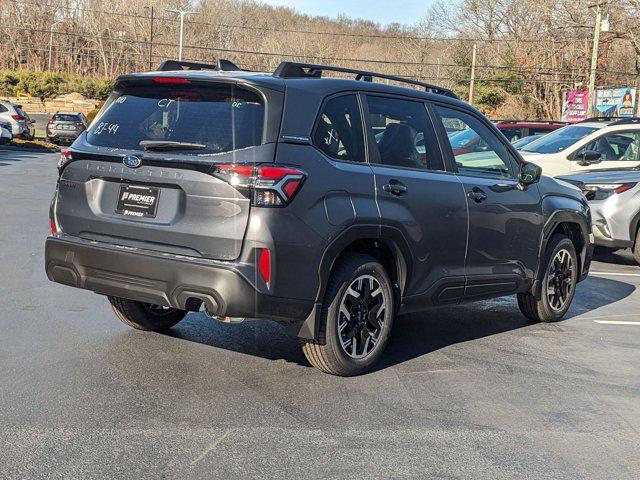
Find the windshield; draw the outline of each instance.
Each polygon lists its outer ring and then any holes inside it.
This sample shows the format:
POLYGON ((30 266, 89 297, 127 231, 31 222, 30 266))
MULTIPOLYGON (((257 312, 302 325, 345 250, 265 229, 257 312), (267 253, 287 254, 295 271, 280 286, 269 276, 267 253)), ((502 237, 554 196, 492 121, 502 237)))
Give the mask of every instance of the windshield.
POLYGON ((195 154, 228 152, 261 144, 264 119, 264 107, 262 99, 258 94, 231 84, 180 84, 133 86, 115 94, 90 128, 87 137, 89 143, 98 146, 139 150, 141 141, 161 141, 200 144, 206 146, 190 152, 195 154))
POLYGON ((564 150, 583 138, 597 130, 597 127, 591 127, 576 125, 570 125, 549 133, 525 146, 519 149, 524 152, 530 152, 543 154, 552 153, 557 153, 564 150))

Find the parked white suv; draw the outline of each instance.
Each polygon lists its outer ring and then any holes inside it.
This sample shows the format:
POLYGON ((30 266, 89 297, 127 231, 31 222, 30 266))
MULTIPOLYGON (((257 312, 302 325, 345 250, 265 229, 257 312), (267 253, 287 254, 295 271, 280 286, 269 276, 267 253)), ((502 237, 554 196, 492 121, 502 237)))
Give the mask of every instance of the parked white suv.
POLYGON ((33 125, 35 122, 31 120, 27 114, 23 111, 21 106, 10 102, 0 102, 0 121, 8 122, 11 125, 13 137, 28 140, 33 139, 35 131, 35 129, 33 125))
POLYGON ((541 166, 544 174, 550 176, 562 175, 571 173, 599 169, 636 167, 640 162, 640 118, 613 119, 609 118, 598 118, 587 120, 558 129, 521 148, 520 152, 525 160, 541 166))

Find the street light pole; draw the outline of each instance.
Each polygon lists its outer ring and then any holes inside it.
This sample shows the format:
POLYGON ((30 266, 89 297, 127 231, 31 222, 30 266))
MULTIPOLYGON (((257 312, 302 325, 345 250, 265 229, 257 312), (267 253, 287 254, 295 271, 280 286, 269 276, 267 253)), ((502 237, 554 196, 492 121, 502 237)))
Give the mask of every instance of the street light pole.
POLYGON ((195 12, 186 11, 181 9, 166 9, 167 12, 179 14, 180 18, 180 24, 179 47, 179 56, 178 60, 181 61, 182 59, 183 44, 184 24, 184 19, 186 15, 193 15, 197 13, 195 12))
POLYGON ((468 103, 473 106, 474 97, 475 81, 476 71, 477 43, 475 43, 473 44, 472 55, 471 76, 470 80, 469 91, 468 103))
POLYGON ((602 25, 602 5, 609 2, 598 0, 598 2, 595 6, 596 12, 593 40, 592 55, 588 89, 589 95, 589 106, 590 116, 594 116, 595 112, 595 105, 596 101, 595 96, 595 86, 598 60, 600 36, 602 25))

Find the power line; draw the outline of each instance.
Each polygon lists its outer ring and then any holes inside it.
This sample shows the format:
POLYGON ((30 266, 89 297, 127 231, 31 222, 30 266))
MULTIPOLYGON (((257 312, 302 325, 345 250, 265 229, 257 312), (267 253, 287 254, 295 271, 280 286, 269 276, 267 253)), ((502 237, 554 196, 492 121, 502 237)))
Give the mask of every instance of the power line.
MULTIPOLYGON (((421 67, 444 67, 462 69, 468 69, 468 66, 449 63, 395 61, 363 58, 336 57, 296 53, 270 52, 255 50, 245 50, 214 47, 199 45, 184 45, 184 49, 208 51, 244 55, 253 55, 283 58, 301 58, 325 61, 367 64, 421 67)), ((544 75, 561 74, 571 75, 575 72, 580 72, 579 68, 513 67, 498 65, 477 65, 476 69, 505 71, 524 74, 530 72, 544 75)), ((128 44, 148 45, 149 41, 120 37, 112 37, 100 35, 66 32, 54 32, 58 35, 93 40, 103 40, 128 44)), ((0 25, 2 29, 25 31, 32 33, 48 34, 49 30, 26 27, 22 27, 6 25, 0 25)), ((625 72, 606 69, 599 69, 597 72, 620 76, 639 76, 634 72, 625 72)), ((154 42, 154 46, 172 48, 176 48, 175 44, 163 42, 154 42)))
MULTIPOLYGON (((548 36, 539 38, 522 39, 502 38, 479 38, 443 37, 411 35, 373 34, 349 32, 334 32, 266 27, 260 27, 248 25, 220 24, 195 20, 184 23, 195 25, 201 25, 221 28, 250 30, 257 31, 268 31, 309 35, 320 35, 344 37, 369 38, 428 41, 442 41, 453 42, 451 41, 486 43, 506 42, 511 43, 548 43, 561 44, 582 42, 591 38, 553 39, 548 36)), ((60 5, 43 4, 18 0, 7 0, 16 5, 26 5, 78 12, 85 12, 116 16, 136 18, 149 20, 150 16, 117 12, 109 12, 102 10, 60 5)), ((158 19, 169 22, 178 22, 178 20, 169 18, 163 16, 158 19)))

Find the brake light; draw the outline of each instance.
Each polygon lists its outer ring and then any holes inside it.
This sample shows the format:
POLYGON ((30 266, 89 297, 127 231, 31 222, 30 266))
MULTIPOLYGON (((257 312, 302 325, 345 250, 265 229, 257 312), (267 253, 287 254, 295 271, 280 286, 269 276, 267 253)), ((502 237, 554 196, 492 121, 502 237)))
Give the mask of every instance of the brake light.
POLYGON ((50 220, 50 226, 52 235, 56 235, 57 231, 55 220, 52 217, 50 220))
POLYGON ((262 249, 259 256, 258 263, 258 268, 262 277, 267 284, 270 280, 271 270, 270 249, 262 249))
POLYGON ((64 166, 73 160, 72 152, 69 150, 62 150, 61 153, 60 158, 58 162, 58 168, 60 174, 64 166))
POLYGON ((188 79, 180 77, 154 77, 153 80, 157 83, 178 84, 189 84, 190 82, 188 79))
POLYGON ((17 121, 24 120, 24 117, 23 117, 19 115, 12 115, 11 117, 15 120, 17 121))
POLYGON ((290 203, 300 189, 306 178, 306 173, 299 169, 293 167, 277 165, 244 165, 227 164, 216 166, 214 175, 226 181, 231 185, 241 190, 245 189, 250 191, 253 206, 266 207, 283 207, 290 203))
POLYGON ((626 183, 628 184, 624 184, 615 189, 615 193, 622 193, 632 188, 637 184, 635 183, 626 183))
POLYGON ((48 125, 51 125, 55 122, 53 120, 49 120, 48 123, 48 125))

